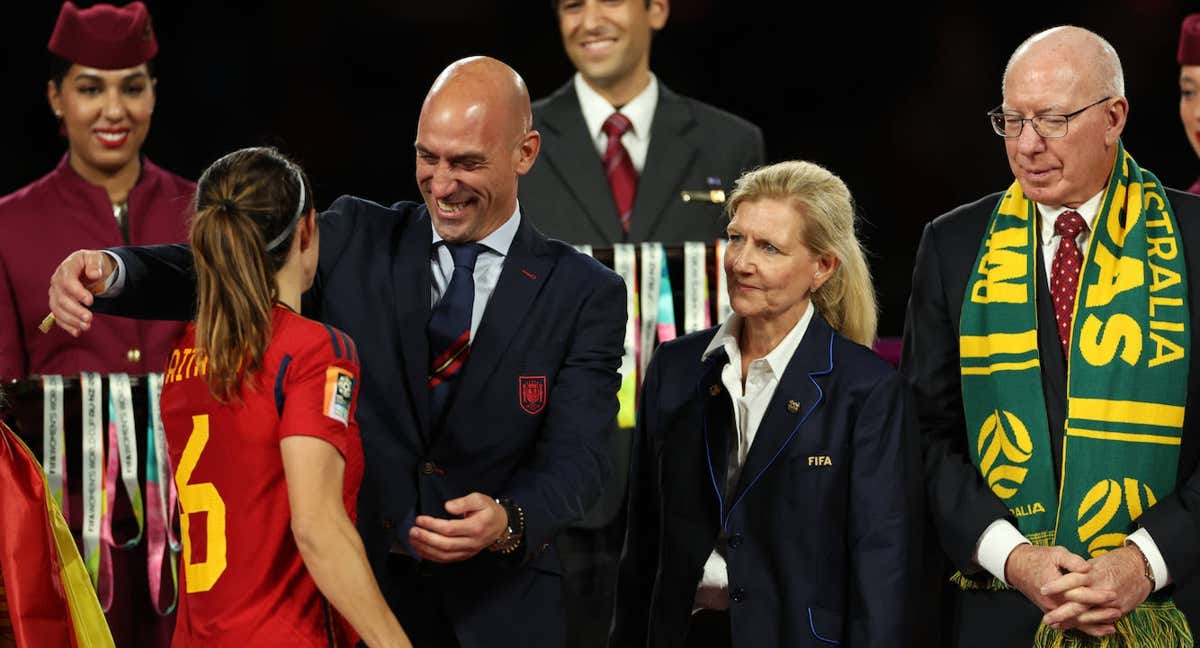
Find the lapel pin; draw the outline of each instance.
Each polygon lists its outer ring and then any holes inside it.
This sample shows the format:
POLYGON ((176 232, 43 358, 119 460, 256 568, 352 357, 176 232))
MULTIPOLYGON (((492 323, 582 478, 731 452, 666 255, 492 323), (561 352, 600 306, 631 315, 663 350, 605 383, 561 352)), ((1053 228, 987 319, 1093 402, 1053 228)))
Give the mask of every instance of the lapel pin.
POLYGON ((710 386, 709 392, 711 396, 715 396, 719 395, 720 391, 721 391, 719 385, 715 384, 710 386))
POLYGON ((714 189, 710 190, 684 190, 680 192, 681 200, 686 203, 694 201, 715 204, 723 204, 726 200, 726 195, 724 191, 719 189, 714 189))
POLYGON ((789 412, 793 414, 798 413, 799 409, 800 409, 800 405, 797 401, 793 400, 789 400, 787 403, 787 408, 789 412))
POLYGON ((537 276, 534 274, 525 269, 522 269, 521 271, 523 275, 532 280, 536 280, 537 276))

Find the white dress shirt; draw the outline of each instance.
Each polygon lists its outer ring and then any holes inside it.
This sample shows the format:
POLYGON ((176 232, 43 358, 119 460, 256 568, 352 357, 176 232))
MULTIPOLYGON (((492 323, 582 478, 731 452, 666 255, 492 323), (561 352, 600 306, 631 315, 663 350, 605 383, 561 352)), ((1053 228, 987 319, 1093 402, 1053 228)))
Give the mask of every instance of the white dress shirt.
MULTIPOLYGON (((762 357, 751 361, 748 366, 743 390, 741 370, 742 359, 738 341, 742 326, 742 319, 735 313, 723 323, 702 355, 704 360, 723 348, 729 360, 721 371, 721 380, 732 402, 736 433, 736 447, 730 449, 726 479, 727 484, 736 484, 760 423, 771 401, 781 378, 805 334, 814 312, 811 300, 804 313, 796 324, 774 349, 762 357)), ((695 608, 728 609, 728 575, 725 559, 714 548, 706 561, 695 599, 695 608)))
MULTIPOLYGON (((651 72, 649 84, 632 100, 620 108, 619 112, 628 117, 633 127, 622 136, 621 141, 626 149, 637 172, 641 175, 647 155, 651 133, 651 127, 659 94, 659 88, 656 77, 651 72)), ((574 85, 584 119, 598 154, 603 158, 608 142, 608 137, 603 130, 603 124, 617 109, 598 93, 577 73, 574 77, 574 85)))
MULTIPOLYGON (((485 247, 477 258, 473 273, 475 293, 473 303, 470 333, 470 339, 473 341, 487 304, 498 282, 504 261, 520 223, 520 208, 518 204, 509 219, 492 233, 477 242, 485 247)), ((454 270, 454 261, 449 249, 441 243, 442 237, 431 226, 433 247, 431 254, 431 306, 436 304, 448 286, 454 270)))
MULTIPOLYGON (((1031 542, 1019 530, 1006 519, 998 519, 989 525, 981 535, 976 547, 974 561, 1002 582, 1007 583, 1004 572, 1008 557, 1017 546, 1031 542)), ((1050 206, 1036 204, 1039 218, 1045 272, 1049 286, 1054 258, 1062 237, 1054 232, 1054 228, 1057 217, 1071 208, 1063 206, 1050 206)), ((1146 529, 1138 529, 1127 537, 1127 542, 1136 544, 1146 557, 1154 574, 1156 590, 1170 584, 1170 575, 1164 560, 1154 541, 1146 529)), ((1076 237, 1076 244, 1086 258, 1091 233, 1094 227, 1104 194, 1103 190, 1073 210, 1080 214, 1088 227, 1076 237)))

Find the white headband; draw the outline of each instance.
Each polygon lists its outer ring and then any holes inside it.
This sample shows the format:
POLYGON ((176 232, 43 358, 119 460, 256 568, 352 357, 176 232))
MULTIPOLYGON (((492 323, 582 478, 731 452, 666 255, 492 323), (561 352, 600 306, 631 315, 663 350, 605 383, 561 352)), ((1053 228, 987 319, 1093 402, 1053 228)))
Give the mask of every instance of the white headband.
POLYGON ((304 180, 298 167, 292 165, 293 172, 299 184, 299 198, 297 210, 290 224, 283 231, 267 244, 266 251, 270 252, 288 238, 294 230, 302 215, 306 197, 304 180))

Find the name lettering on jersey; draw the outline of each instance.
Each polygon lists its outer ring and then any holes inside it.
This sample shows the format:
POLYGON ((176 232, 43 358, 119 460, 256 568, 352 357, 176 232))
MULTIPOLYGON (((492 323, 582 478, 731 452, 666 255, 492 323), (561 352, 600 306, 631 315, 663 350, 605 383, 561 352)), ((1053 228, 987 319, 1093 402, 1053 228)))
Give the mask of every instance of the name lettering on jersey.
POLYGON ((340 422, 347 426, 350 418, 350 409, 353 398, 355 382, 353 375, 347 370, 336 366, 331 366, 327 368, 324 392, 324 402, 322 410, 325 415, 340 422))
POLYGON ((172 352, 168 362, 167 370, 164 375, 164 385, 206 375, 208 358, 198 354, 194 348, 176 348, 172 352))

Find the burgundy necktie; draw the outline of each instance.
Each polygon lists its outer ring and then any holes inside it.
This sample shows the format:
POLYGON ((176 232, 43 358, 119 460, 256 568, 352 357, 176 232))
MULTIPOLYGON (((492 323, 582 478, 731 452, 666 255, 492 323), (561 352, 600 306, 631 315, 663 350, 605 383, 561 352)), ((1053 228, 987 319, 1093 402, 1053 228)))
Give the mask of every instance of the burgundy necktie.
POLYGON ((636 191, 638 177, 631 158, 628 152, 621 142, 621 137, 633 127, 629 118, 619 112, 615 112, 605 120, 602 128, 608 139, 603 159, 604 168, 624 232, 628 234, 630 227, 630 219, 636 191))
POLYGON ((1076 293, 1082 260, 1082 256, 1076 241, 1079 234, 1088 228, 1081 215, 1074 211, 1066 211, 1059 215, 1055 224, 1055 233, 1061 237, 1052 265, 1050 290, 1057 320, 1059 337, 1065 354, 1069 357, 1069 349, 1072 326, 1072 319, 1076 293))

